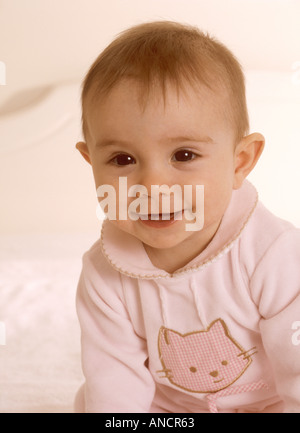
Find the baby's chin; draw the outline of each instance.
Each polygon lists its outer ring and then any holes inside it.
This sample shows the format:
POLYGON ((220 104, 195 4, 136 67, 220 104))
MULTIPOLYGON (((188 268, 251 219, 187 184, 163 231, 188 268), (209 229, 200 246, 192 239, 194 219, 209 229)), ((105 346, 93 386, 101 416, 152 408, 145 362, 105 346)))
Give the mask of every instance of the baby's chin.
POLYGON ((142 241, 143 244, 146 249, 149 248, 159 250, 168 250, 173 249, 178 246, 179 242, 178 243, 178 237, 177 240, 169 239, 159 240, 155 241, 149 240, 142 241))
POLYGON ((187 237, 189 237, 193 232, 186 232, 184 222, 182 221, 177 221, 169 226, 166 222, 166 227, 155 227, 155 223, 149 226, 141 221, 118 221, 116 220, 111 222, 124 232, 134 237, 142 242, 146 246, 157 249, 166 249, 173 248, 177 246, 187 237))

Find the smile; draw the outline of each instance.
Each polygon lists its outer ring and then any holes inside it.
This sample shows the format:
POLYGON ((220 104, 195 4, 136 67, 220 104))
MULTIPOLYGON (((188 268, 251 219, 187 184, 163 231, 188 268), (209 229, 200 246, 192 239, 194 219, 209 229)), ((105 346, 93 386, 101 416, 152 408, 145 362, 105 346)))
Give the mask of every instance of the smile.
POLYGON ((176 223, 177 221, 182 219, 182 215, 183 211, 181 210, 176 212, 170 213, 151 214, 143 215, 139 215, 139 221, 144 225, 154 228, 166 228, 176 223))
POLYGON ((161 221, 166 221, 182 219, 182 217, 183 211, 181 210, 173 212, 169 213, 145 214, 137 214, 141 220, 161 221))

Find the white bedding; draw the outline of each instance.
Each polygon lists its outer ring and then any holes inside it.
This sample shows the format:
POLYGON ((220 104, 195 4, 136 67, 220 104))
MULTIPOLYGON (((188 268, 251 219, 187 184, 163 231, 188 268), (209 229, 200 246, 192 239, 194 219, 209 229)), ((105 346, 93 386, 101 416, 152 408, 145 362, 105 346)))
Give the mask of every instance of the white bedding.
POLYGON ((81 254, 94 242, 93 236, 52 235, 34 235, 30 236, 1 236, 0 271, 1 278, 0 285, 0 321, 4 322, 6 330, 6 345, 0 345, 0 413, 30 413, 34 412, 53 413, 58 412, 69 413, 73 411, 73 402, 76 391, 83 380, 80 363, 80 333, 75 310, 75 299, 76 287, 81 267, 81 254))

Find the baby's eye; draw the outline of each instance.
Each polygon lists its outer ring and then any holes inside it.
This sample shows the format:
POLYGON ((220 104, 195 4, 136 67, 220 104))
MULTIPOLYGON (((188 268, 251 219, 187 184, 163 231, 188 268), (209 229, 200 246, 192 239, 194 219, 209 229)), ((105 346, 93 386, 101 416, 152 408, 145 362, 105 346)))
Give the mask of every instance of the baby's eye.
POLYGON ((134 158, 127 154, 118 154, 110 161, 116 165, 121 166, 123 166, 132 164, 136 163, 135 162, 134 158))
POLYGON ((193 160, 196 156, 194 152, 187 150, 183 150, 185 149, 177 151, 175 154, 174 154, 172 159, 178 162, 183 162, 193 160))

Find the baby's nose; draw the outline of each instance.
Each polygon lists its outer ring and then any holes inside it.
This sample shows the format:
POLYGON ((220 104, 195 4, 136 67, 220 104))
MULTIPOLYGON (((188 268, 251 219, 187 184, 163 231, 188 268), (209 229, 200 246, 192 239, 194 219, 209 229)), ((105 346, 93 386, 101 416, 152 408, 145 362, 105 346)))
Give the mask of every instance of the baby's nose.
POLYGON ((213 371, 209 373, 212 377, 217 377, 219 373, 218 372, 217 370, 213 371))
POLYGON ((149 188, 153 185, 161 185, 165 184, 170 185, 174 183, 178 182, 178 178, 174 178, 174 174, 172 175, 169 170, 169 166, 162 158, 158 158, 150 159, 142 164, 141 163, 140 169, 137 173, 137 183, 144 185, 149 188))

